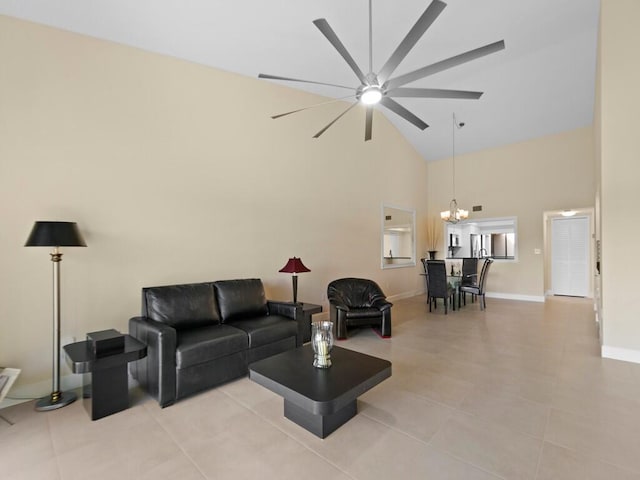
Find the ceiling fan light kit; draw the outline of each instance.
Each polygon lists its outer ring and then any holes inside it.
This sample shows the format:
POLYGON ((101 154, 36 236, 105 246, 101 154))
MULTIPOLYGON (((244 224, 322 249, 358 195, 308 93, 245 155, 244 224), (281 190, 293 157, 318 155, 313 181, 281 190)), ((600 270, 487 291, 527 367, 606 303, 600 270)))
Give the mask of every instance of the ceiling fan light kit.
POLYGON ((363 104, 368 105, 373 105, 379 103, 382 98, 382 91, 379 86, 373 85, 375 86, 370 86, 362 90, 362 92, 358 98, 363 104))
MULTIPOLYGON (((307 83, 341 88, 351 90, 351 95, 319 104, 324 104, 355 97, 355 101, 313 137, 317 138, 360 102, 366 106, 365 129, 365 141, 372 139, 373 105, 379 104, 398 115, 421 130, 427 129, 428 124, 391 98, 393 97, 459 99, 479 99, 483 92, 426 88, 402 88, 404 85, 504 49, 506 44, 502 40, 460 54, 396 77, 392 77, 395 70, 427 30, 443 11, 447 4, 439 0, 433 0, 416 22, 377 74, 373 72, 372 36, 372 0, 369 0, 369 72, 365 75, 329 24, 325 18, 314 20, 314 24, 333 46, 349 66, 361 83, 356 87, 264 74, 259 74, 259 78, 307 83)), ((282 117, 318 106, 315 105, 272 116, 274 119, 282 117)))

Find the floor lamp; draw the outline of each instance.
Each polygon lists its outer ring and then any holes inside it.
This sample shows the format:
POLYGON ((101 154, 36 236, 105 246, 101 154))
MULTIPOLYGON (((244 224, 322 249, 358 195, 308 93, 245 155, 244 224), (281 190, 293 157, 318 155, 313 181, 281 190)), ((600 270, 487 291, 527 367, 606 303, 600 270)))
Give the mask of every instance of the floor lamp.
POLYGON ((60 385, 60 263, 63 257, 58 248, 67 246, 82 247, 87 247, 75 222, 64 222, 36 221, 25 245, 29 247, 37 246, 41 247, 45 246, 54 247, 53 251, 50 255, 53 266, 53 369, 52 392, 49 396, 39 399, 36 403, 35 410, 40 411, 47 411, 63 407, 75 401, 77 397, 74 392, 60 392, 60 385))

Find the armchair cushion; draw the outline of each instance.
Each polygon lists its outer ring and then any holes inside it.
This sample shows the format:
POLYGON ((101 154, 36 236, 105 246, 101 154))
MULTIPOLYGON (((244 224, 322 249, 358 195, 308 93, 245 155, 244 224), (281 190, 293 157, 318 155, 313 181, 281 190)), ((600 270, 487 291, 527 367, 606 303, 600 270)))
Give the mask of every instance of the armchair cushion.
POLYGON ((261 316, 268 315, 268 310, 266 297, 263 285, 260 279, 240 279, 238 280, 227 280, 214 282, 214 287, 216 291, 222 319, 222 323, 261 316))
POLYGON ((380 308, 357 308, 359 309, 347 310, 346 313, 346 319, 359 318, 380 318, 380 308))
POLYGON ((142 315, 156 321, 178 329, 220 324, 217 304, 211 283, 194 284, 178 285, 143 288, 143 296, 142 315))

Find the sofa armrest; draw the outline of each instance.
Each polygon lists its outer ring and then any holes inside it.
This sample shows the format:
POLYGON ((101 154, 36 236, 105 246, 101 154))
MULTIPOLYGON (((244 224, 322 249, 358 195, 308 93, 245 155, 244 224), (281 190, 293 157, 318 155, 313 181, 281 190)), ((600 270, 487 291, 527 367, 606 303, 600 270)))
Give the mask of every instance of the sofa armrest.
POLYGON ((300 346, 303 344, 304 328, 304 316, 302 308, 302 304, 298 303, 275 301, 267 301, 268 310, 270 315, 282 315, 297 321, 297 327, 296 346, 300 346))
POLYGON ((129 320, 129 334, 147 345, 147 356, 143 359, 130 364, 131 373, 145 390, 157 400, 161 407, 173 404, 176 398, 176 367, 175 358, 177 341, 175 329, 168 325, 152 320, 147 317, 134 317, 129 320))
POLYGON ((289 302, 275 301, 268 300, 267 302, 268 310, 270 315, 280 315, 288 317, 295 320, 302 314, 302 304, 289 302))

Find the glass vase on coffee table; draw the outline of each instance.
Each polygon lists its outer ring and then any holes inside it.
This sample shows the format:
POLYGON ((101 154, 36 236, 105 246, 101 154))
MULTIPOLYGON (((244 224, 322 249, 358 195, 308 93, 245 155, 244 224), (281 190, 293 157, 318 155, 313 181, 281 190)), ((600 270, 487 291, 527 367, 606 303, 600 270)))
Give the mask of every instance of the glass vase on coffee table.
POLYGON ((331 367, 331 361, 330 352, 334 344, 333 327, 333 322, 329 321, 321 321, 317 322, 313 322, 312 327, 311 342, 314 353, 314 357, 313 366, 319 368, 327 368, 331 367))

